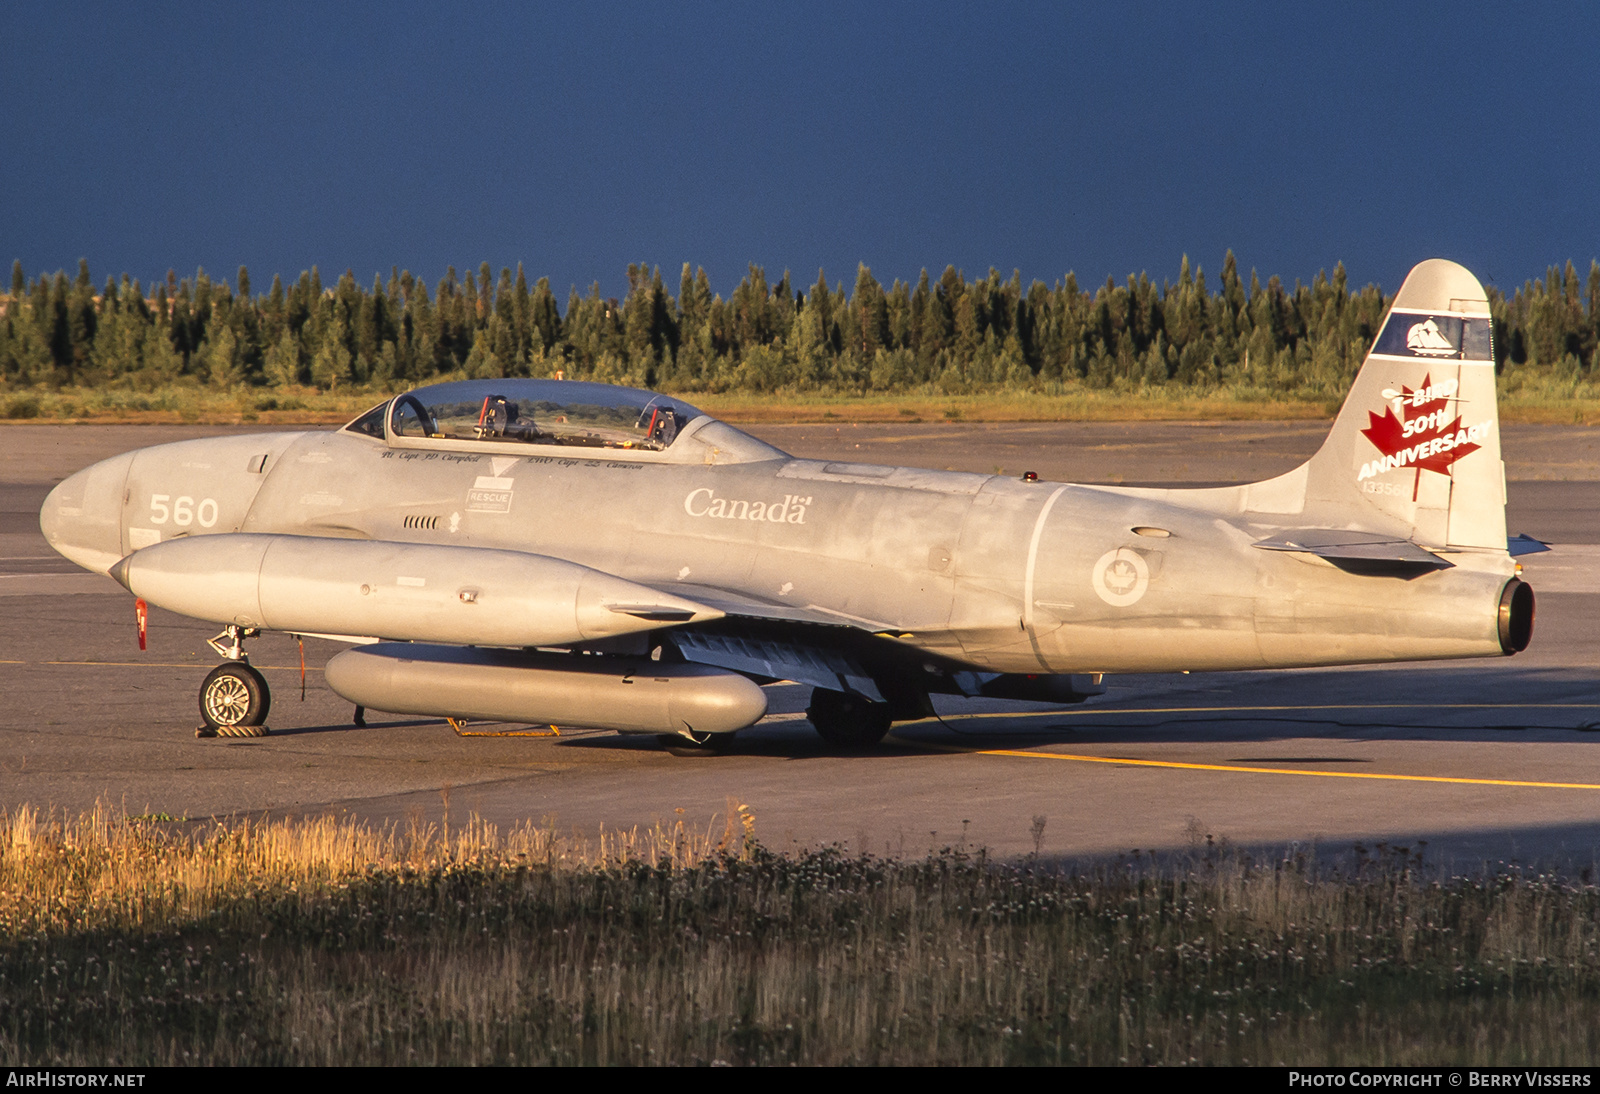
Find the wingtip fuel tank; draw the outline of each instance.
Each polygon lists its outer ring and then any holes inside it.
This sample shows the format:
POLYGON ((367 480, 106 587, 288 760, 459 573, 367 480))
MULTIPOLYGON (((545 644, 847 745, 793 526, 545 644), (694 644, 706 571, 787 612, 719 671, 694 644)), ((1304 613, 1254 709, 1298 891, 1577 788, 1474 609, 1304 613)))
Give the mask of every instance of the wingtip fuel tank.
POLYGON ((664 663, 642 658, 607 657, 410 644, 382 643, 357 647, 335 655, 325 666, 324 678, 332 690, 354 704, 395 712, 490 720, 607 728, 624 732, 685 736, 722 735, 748 727, 767 713, 767 699, 761 688, 745 677, 729 671, 691 663, 664 663))
POLYGON ((723 617, 719 610, 568 561, 523 552, 427 544, 339 540, 302 536, 237 533, 175 539, 141 549, 111 566, 111 576, 151 605, 227 626, 304 633, 512 647, 558 646, 599 640, 654 629, 664 621, 701 622, 723 617))

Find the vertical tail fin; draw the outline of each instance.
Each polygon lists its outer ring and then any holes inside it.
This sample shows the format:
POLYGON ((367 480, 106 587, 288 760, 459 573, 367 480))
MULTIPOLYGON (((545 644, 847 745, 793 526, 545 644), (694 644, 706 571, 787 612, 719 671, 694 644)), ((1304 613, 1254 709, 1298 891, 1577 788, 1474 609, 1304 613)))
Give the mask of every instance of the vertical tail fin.
POLYGON ((1434 259, 1418 264, 1403 282, 1326 441, 1307 466, 1305 512, 1319 514, 1319 524, 1396 532, 1423 545, 1506 549, 1504 491, 1488 299, 1472 273, 1450 261, 1434 259))

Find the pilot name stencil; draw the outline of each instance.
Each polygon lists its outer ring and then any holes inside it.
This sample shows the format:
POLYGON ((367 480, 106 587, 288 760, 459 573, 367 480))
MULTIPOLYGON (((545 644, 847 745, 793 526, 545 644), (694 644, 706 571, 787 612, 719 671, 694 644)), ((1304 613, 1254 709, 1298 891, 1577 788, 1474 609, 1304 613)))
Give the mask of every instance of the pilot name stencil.
POLYGON ((781 501, 765 502, 717 497, 711 488, 698 488, 685 498, 684 507, 689 516, 777 523, 804 524, 807 506, 813 501, 812 496, 785 495, 781 501))
POLYGON ((611 471, 638 471, 644 468, 644 463, 624 462, 608 459, 591 459, 571 457, 554 457, 535 455, 521 457, 531 464, 549 465, 565 469, 576 468, 611 471))

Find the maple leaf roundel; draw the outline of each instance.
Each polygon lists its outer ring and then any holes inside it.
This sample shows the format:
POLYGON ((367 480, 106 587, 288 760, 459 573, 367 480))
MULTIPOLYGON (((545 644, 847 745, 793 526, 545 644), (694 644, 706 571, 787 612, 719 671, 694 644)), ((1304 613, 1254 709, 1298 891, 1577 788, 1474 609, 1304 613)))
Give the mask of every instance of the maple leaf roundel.
POLYGON ((1432 384, 1430 375, 1426 375, 1418 389, 1402 386, 1397 402, 1404 417, 1397 417, 1392 406, 1386 406, 1382 416, 1368 410, 1369 425, 1361 431, 1386 459, 1381 471, 1407 467, 1448 475, 1452 463, 1482 447, 1470 438, 1478 431, 1463 429, 1461 415, 1448 410, 1455 388, 1455 383, 1432 384))

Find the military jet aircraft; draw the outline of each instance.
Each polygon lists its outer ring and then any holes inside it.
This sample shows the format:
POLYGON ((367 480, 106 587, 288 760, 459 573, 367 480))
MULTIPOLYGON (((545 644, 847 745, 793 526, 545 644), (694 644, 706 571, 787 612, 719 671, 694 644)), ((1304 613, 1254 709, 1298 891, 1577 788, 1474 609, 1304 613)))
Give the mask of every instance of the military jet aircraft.
POLYGON ((1512 555, 1537 543, 1507 540, 1488 299, 1464 268, 1438 259, 1416 266, 1400 289, 1326 442, 1308 463, 1268 481, 1220 489, 1143 489, 797 459, 664 394, 579 382, 501 379, 445 383, 400 394, 338 430, 194 440, 135 451, 100 462, 61 482, 42 507, 41 526, 53 548, 85 568, 113 576, 144 602, 224 626, 212 643, 224 660, 200 688, 201 715, 212 728, 261 725, 271 698, 243 645, 264 629, 352 642, 325 665, 327 685, 358 706, 434 716, 605 727, 712 750, 766 713, 763 684, 785 679, 813 686, 808 716, 825 740, 844 748, 878 742, 894 721, 927 716, 933 693, 1081 702, 1105 673, 1261 669, 1515 654, 1530 642, 1535 601, 1512 555))

